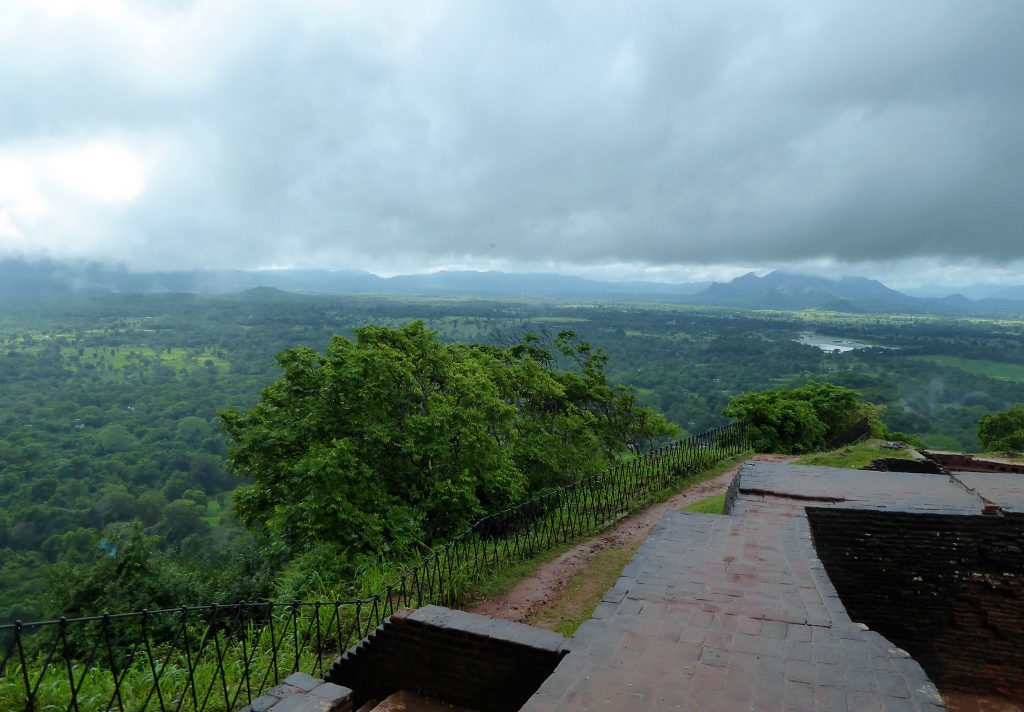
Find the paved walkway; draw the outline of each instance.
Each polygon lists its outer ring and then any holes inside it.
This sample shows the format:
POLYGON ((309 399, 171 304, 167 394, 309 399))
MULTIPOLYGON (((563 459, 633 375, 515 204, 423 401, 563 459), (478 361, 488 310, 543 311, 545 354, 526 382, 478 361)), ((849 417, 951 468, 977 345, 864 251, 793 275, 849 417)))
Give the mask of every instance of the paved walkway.
POLYGON ((963 472, 955 472, 956 478, 986 500, 997 504, 1005 511, 1013 513, 1024 513, 1024 476, 998 473, 963 472))
POLYGON ((804 507, 842 502, 841 507, 976 514, 985 505, 978 495, 951 478, 933 475, 844 471, 840 495, 833 470, 768 463, 747 464, 741 472, 743 487, 732 517, 671 512, 664 516, 590 619, 574 636, 571 651, 523 709, 534 712, 561 710, 714 710, 729 712, 752 710, 904 710, 921 712, 944 709, 942 699, 917 662, 877 633, 851 621, 813 549, 804 507))

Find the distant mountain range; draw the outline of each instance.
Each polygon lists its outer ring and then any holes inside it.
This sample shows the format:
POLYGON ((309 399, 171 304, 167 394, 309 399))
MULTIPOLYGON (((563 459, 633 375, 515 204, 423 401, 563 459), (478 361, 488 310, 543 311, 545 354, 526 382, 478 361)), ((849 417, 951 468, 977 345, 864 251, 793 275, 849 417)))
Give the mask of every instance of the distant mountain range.
POLYGON ((1007 285, 984 283, 975 283, 970 285, 959 287, 952 287, 941 285, 931 285, 910 289, 901 290, 906 294, 917 297, 942 297, 953 294, 959 294, 973 300, 991 299, 1004 300, 1024 300, 1024 285, 1007 285))
POLYGON ((751 272, 726 283, 715 283, 685 301, 696 304, 769 309, 818 309, 834 311, 879 313, 884 312, 932 313, 943 314, 1002 313, 1024 314, 1024 287, 1004 287, 992 290, 997 296, 980 299, 971 299, 961 294, 950 294, 940 297, 917 297, 894 290, 876 280, 860 277, 847 277, 831 278, 774 271, 760 278, 751 272))
POLYGON ((612 298, 632 300, 663 299, 673 301, 704 289, 709 283, 672 284, 649 282, 605 282, 564 275, 466 271, 442 271, 430 274, 400 275, 388 278, 357 270, 206 270, 136 273, 93 263, 72 263, 0 259, 0 297, 27 297, 73 293, 106 292, 141 293, 180 292, 218 294, 239 292, 259 287, 269 287, 292 292, 344 294, 474 295, 531 298, 612 298))
MULTIPOLYGON (((750 272, 727 283, 606 282, 564 275, 466 271, 450 271, 385 278, 357 270, 231 270, 134 273, 98 264, 0 259, 0 298, 26 298, 77 293, 159 293, 178 292, 220 294, 235 293, 262 287, 292 292, 340 294, 387 294, 565 299, 569 298, 667 302, 760 309, 817 309, 848 312, 896 312, 958 314, 999 312, 1024 313, 1024 286, 991 286, 986 298, 972 299, 960 294, 941 296, 914 296, 889 288, 876 280, 859 277, 832 278, 774 271, 762 277, 750 272)), ((976 295, 982 285, 974 285, 976 295)))
POLYGON ((775 271, 763 277, 748 273, 725 284, 716 283, 694 296, 699 303, 711 305, 784 309, 818 308, 839 311, 870 311, 912 307, 921 301, 889 288, 875 280, 859 277, 845 277, 834 279, 775 271))

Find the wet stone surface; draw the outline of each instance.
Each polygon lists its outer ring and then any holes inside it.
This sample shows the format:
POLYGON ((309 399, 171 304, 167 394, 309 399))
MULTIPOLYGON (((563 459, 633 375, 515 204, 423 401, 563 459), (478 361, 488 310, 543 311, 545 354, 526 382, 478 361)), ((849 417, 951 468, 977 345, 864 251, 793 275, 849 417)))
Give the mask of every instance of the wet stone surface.
POLYGON ((351 691, 347 688, 301 673, 292 673, 283 683, 272 688, 265 694, 257 698, 241 712, 350 712, 352 708, 351 691))
POLYGON ((843 472, 851 477, 837 484, 834 470, 762 463, 745 466, 733 516, 668 512, 570 643, 570 652, 523 709, 532 711, 553 710, 889 710, 924 711, 946 709, 936 688, 916 661, 881 635, 851 621, 814 550, 804 507, 824 503, 788 497, 794 495, 844 501, 839 506, 976 514, 981 500, 945 476, 926 475, 892 478, 893 473, 843 472))
POLYGON ((955 477, 987 501, 997 504, 1004 511, 1024 514, 1024 476, 1000 473, 960 472, 955 472, 955 477))

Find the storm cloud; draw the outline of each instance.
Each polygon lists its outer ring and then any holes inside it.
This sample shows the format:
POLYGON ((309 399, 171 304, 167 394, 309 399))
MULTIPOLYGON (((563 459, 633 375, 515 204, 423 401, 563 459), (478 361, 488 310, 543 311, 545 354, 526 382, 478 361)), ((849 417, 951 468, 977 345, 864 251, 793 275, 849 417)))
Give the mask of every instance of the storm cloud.
POLYGON ((699 265, 752 265, 820 260, 838 266, 902 260, 997 265, 1024 260, 1024 4, 1017 0, 865 2, 596 3, 567 1, 502 3, 219 0, 121 2, 117 0, 16 0, 0 19, 0 252, 115 259, 137 268, 307 266, 425 269, 440 265, 638 265, 661 269, 699 265))

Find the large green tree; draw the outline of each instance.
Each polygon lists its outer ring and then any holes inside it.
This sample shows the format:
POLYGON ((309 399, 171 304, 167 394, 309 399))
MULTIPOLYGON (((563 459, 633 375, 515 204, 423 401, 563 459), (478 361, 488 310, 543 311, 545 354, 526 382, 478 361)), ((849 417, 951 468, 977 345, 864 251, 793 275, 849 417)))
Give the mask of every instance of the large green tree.
POLYGON ((451 534, 485 512, 520 501, 529 493, 602 469, 619 453, 672 430, 661 416, 638 407, 629 390, 606 383, 603 354, 566 331, 548 340, 531 334, 511 347, 443 343, 418 320, 400 328, 366 326, 355 330, 355 340, 336 335, 323 355, 302 346, 278 354, 284 377, 263 391, 261 402, 245 413, 232 409, 221 414, 232 443, 228 456, 231 469, 251 482, 236 493, 236 508, 241 521, 300 552, 322 542, 330 542, 352 553, 398 553, 451 534))
POLYGON ((979 441, 986 450, 991 452, 1002 451, 1024 451, 1024 408, 1019 404, 1015 404, 1005 411, 986 415, 978 421, 977 432, 979 441))
POLYGON ((809 381, 805 385, 790 389, 746 393, 733 397, 723 412, 730 418, 749 421, 753 447, 760 452, 805 453, 820 449, 859 421, 865 420, 874 435, 881 435, 883 430, 874 405, 861 400, 860 394, 852 389, 827 383, 809 381))

